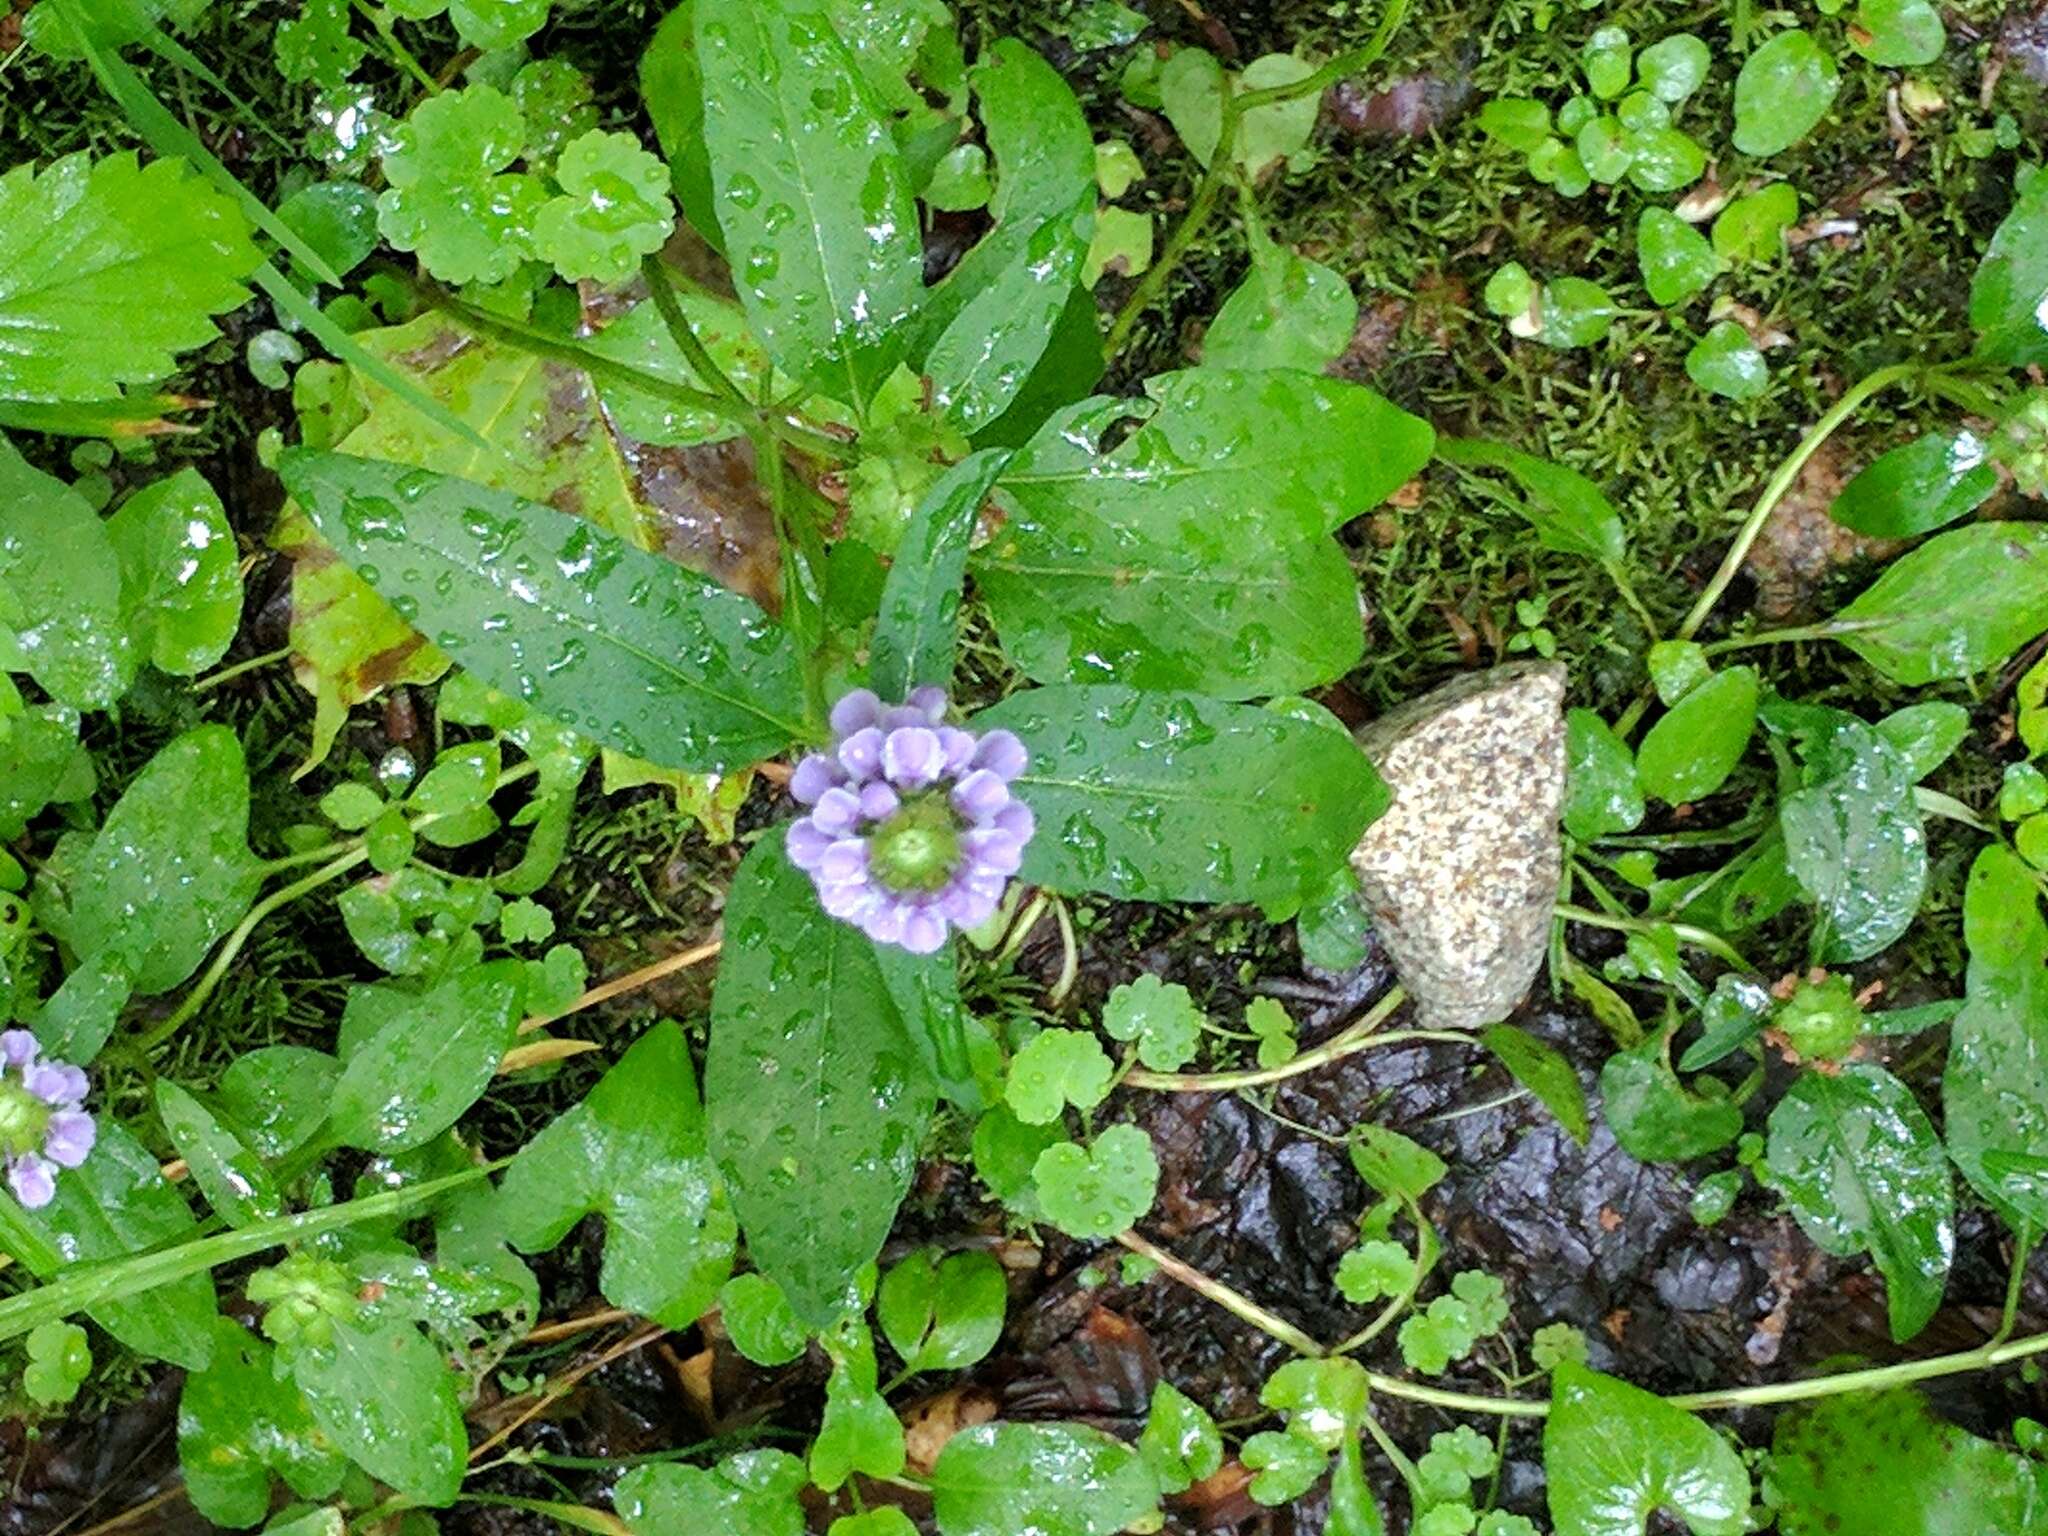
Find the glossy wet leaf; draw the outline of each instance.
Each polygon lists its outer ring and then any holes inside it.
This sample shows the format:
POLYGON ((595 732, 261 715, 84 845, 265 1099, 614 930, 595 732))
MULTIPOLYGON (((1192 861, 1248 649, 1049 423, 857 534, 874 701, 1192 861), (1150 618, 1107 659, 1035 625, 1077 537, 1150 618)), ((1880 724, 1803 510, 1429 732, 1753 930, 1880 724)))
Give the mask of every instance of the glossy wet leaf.
POLYGON ((1768 990, 1754 979, 1730 973, 1719 978, 1700 1012, 1701 1033, 1680 1058, 1679 1067, 1686 1072, 1698 1071, 1719 1062, 1761 1034, 1769 1022, 1775 1002, 1768 990))
POLYGON ((1169 1382, 1161 1381, 1154 1386, 1145 1425, 1137 1441, 1137 1450, 1166 1494, 1181 1493, 1198 1481, 1213 1475, 1221 1465, 1223 1448, 1221 1435, 1210 1413, 1169 1382))
POLYGON ((1531 524, 1543 548, 1605 562, 1619 562, 1627 553, 1626 532, 1618 511, 1599 486, 1576 470, 1500 443, 1474 438, 1440 438, 1436 445, 1437 456, 1459 466, 1497 468, 1509 474, 1526 499, 1509 503, 1531 524))
POLYGON ((599 1287, 608 1301, 678 1328, 691 1324, 709 1307, 730 1270, 735 1241, 735 1220, 713 1169, 687 1044, 677 1024, 665 1020, 649 1029, 583 1099, 521 1149, 500 1185, 499 1204, 508 1239, 523 1252, 541 1252, 558 1244, 587 1212, 605 1216, 606 1238, 599 1287))
POLYGON ((791 638, 747 599, 585 522, 530 501, 426 470, 301 449, 286 452, 279 469, 319 532, 404 619, 410 610, 441 646, 486 682, 606 745, 666 767, 723 772, 781 751, 801 733, 802 697, 791 638))
POLYGON ((1670 103, 1682 101, 1704 83, 1712 61, 1711 49, 1702 39, 1692 33, 1675 33, 1643 48, 1636 58, 1636 70, 1643 86, 1660 100, 1670 103))
POLYGON ((1136 1126, 1121 1123, 1104 1130, 1087 1146, 1061 1141, 1041 1151, 1033 1167, 1033 1181, 1040 1208, 1051 1223, 1070 1236, 1083 1240, 1110 1238, 1134 1225, 1153 1205, 1160 1169, 1149 1137, 1136 1126))
POLYGON ((1802 140, 1822 120, 1840 87, 1839 73, 1833 60, 1811 34, 1797 27, 1774 36, 1750 53, 1735 81, 1733 145, 1744 154, 1762 157, 1776 154, 1802 140))
POLYGON ((1932 432, 1883 454, 1856 475, 1830 505, 1829 514, 1835 522, 1872 538, 1897 539, 1917 537, 1960 519, 1988 499, 1997 488, 1999 476, 1986 443, 1965 427, 1948 432, 1932 432))
POLYGON ((197 1097, 167 1078, 158 1078, 155 1088, 156 1107, 166 1133, 213 1212, 231 1226, 240 1227, 283 1214, 284 1205, 274 1180, 257 1155, 197 1097))
POLYGON ((1186 988, 1178 983, 1165 983, 1156 975, 1146 974, 1113 989, 1103 1005, 1102 1030, 1116 1040, 1136 1043, 1139 1061, 1150 1070, 1169 1072, 1179 1070, 1195 1057, 1205 1017, 1186 988))
POLYGON ((276 1159, 302 1145, 325 1119, 332 1088, 341 1071, 334 1057, 302 1046, 271 1046, 244 1053, 226 1068, 215 1090, 216 1103, 247 1143, 266 1159, 276 1159))
POLYGON ((1361 751, 1341 733, 1268 711, 1184 694, 1144 693, 1128 689, 1061 687, 1023 691, 975 717, 976 729, 1010 728, 1025 742, 1031 761, 1015 788, 1037 816, 1038 832, 1026 849, 1023 879, 1067 892, 1098 891, 1123 899, 1222 901, 1286 899, 1318 885, 1347 857, 1365 826, 1385 809, 1391 797, 1361 751))
POLYGON ((1921 1330, 1939 1307, 1954 1249, 1953 1198, 1950 1170, 1938 1136, 1908 1089, 1880 1066, 1849 1062, 1837 1074, 1803 1073, 1770 1115, 1767 1155, 1772 1181, 1809 1237, 1827 1252, 1847 1256, 1869 1251, 1885 1282, 1892 1337, 1903 1342, 1921 1330))
POLYGON ((695 6, 695 58, 703 79, 704 129, 719 224, 752 328, 781 368, 862 411, 902 354, 904 322, 918 309, 923 290, 919 226, 902 165, 877 103, 848 46, 824 17, 791 0, 760 0, 760 4, 695 6))
POLYGON ((381 160, 388 186, 378 199, 379 231, 398 249, 415 253, 431 275, 451 284, 494 283, 507 279, 531 251, 530 231, 546 195, 539 177, 506 169, 521 155, 528 130, 515 100, 487 83, 429 95, 394 132, 381 160))
POLYGON ((188 468, 153 482, 124 502, 104 526, 120 562, 123 617, 140 656, 146 656, 159 670, 178 676, 192 677, 217 663, 231 644, 242 616, 242 594, 238 549, 219 497, 197 472, 188 468))
POLYGON ((763 1275, 749 1273, 732 1276, 719 1291, 720 1318, 733 1345, 750 1362, 771 1367, 789 1363, 804 1354, 809 1333, 796 1318, 780 1288, 763 1275))
POLYGON ((1099 1430, 1072 1424, 991 1423, 962 1430, 947 1441, 931 1472, 934 1509, 941 1536, 1015 1536, 1028 1530, 1043 1536, 1109 1536, 1151 1512, 1159 1501, 1160 1487, 1145 1463, 1128 1446, 1099 1430))
POLYGON ((505 1051, 514 1043, 525 993, 523 961, 501 960, 461 970, 414 994, 392 984, 378 989, 390 1003, 375 1034, 349 1051, 333 1093, 329 1131, 338 1143, 388 1153, 420 1145, 450 1127, 487 1089, 505 1051))
POLYGON ((304 1392, 313 1420, 325 1437, 381 1482, 430 1506, 451 1503, 461 1487, 468 1442, 454 1377, 438 1350, 408 1321, 391 1318, 364 1324, 335 1321, 329 1345, 298 1347, 290 1361, 293 1377, 304 1392))
POLYGON ((1900 67, 1930 64, 1940 58, 1947 38, 1940 12, 1929 0, 1860 0, 1849 36, 1851 44, 1863 56, 1879 66, 1900 67))
POLYGON ((1754 399, 1769 387, 1769 370, 1763 354, 1744 327, 1735 321, 1726 320, 1717 323, 1688 351, 1685 362, 1686 374, 1702 389, 1713 395, 1740 401, 1754 399))
POLYGON ((980 1360, 992 1349, 1002 1333, 1008 1290, 1002 1266, 987 1252, 968 1251, 940 1257, 930 1250, 918 1250, 891 1268, 881 1279, 874 1316, 891 1346, 903 1360, 906 1369, 923 1371, 959 1369, 980 1360))
POLYGON ((784 1451, 768 1449, 744 1451, 725 1457, 712 1468, 670 1464, 636 1466, 621 1478, 614 1496, 615 1508, 634 1536, 804 1536, 804 1513, 798 1497, 807 1482, 803 1463, 784 1451))
POLYGON ((1654 302, 1665 306, 1680 305, 1704 290, 1722 270, 1723 263, 1706 236, 1668 210, 1649 207, 1640 216, 1637 231, 1637 255, 1646 288, 1654 302))
POLYGON ((1844 712, 1820 710, 1792 725, 1805 760, 1804 785, 1783 798, 1778 812, 1789 869, 1817 907, 1821 921, 1820 958, 1830 963, 1865 959, 1897 940, 1910 926, 1928 879, 1926 837, 1913 789, 1914 777, 1899 754, 1878 731, 1844 712))
POLYGON ((825 1347, 833 1362, 820 1427, 809 1452, 810 1481, 827 1492, 835 1491, 856 1474, 877 1478, 895 1478, 904 1470, 906 1455, 904 1427, 879 1391, 873 1341, 865 1325, 855 1321, 824 1337, 825 1347))
POLYGON ((1009 462, 997 487, 1008 520, 971 562, 1009 654, 1029 674, 1043 681, 1124 682, 1147 688, 1191 688, 1232 698, 1298 691, 1343 672, 1362 651, 1354 575, 1326 532, 1376 504, 1418 470, 1429 452, 1429 429, 1366 389, 1295 372, 1224 373, 1202 369, 1152 379, 1148 403, 1094 399, 1055 417, 1009 462), (1145 423, 1105 455, 1093 445, 1113 425, 1135 415, 1145 423))
POLYGON ((1539 303, 1540 341, 1555 348, 1572 348, 1592 345, 1608 334, 1619 307, 1605 288, 1586 279, 1566 275, 1543 284, 1539 303))
POLYGON ((1350 1160, 1362 1179, 1383 1197, 1411 1202, 1418 1201, 1447 1175, 1447 1166, 1434 1152, 1396 1131, 1368 1122, 1355 1128, 1349 1147, 1350 1160))
POLYGON ((10 720, 8 730, 0 735, 0 837, 10 841, 20 836, 30 820, 51 804, 68 804, 92 797, 97 779, 93 757, 79 742, 79 714, 65 706, 51 705, 29 708, 10 720))
POLYGON ((1481 1041, 1522 1085, 1530 1090, 1581 1147, 1587 1143, 1591 1129, 1584 1091, 1575 1068, 1555 1047, 1509 1024, 1495 1024, 1481 1033, 1481 1041))
POLYGON ((1576 707, 1566 713, 1567 777, 1562 822, 1573 837, 1586 840, 1630 831, 1641 822, 1646 810, 1632 751, 1594 711, 1576 707))
POLYGON ((883 698, 902 698, 919 685, 950 686, 954 667, 961 594, 971 540, 983 505, 1010 456, 1002 450, 983 450, 954 465, 926 493, 905 529, 885 583, 870 649, 871 682, 883 698))
POLYGON ((1384 1239, 1367 1239, 1341 1256, 1333 1275, 1333 1284, 1338 1293, 1355 1305, 1363 1305, 1401 1294, 1416 1277, 1416 1260, 1400 1243, 1384 1239))
POLYGON ((2048 627, 2048 528, 2022 522, 1977 523, 1940 534, 1895 561, 1869 588, 1837 614, 1839 640, 1894 682, 1916 685, 1970 676, 1995 668, 2048 627))
POLYGON ((1639 1046, 1613 1054, 1601 1069, 1600 1088, 1604 1117, 1621 1149, 1640 1162, 1678 1162, 1709 1154, 1732 1143, 1742 1130, 1742 1110, 1724 1097, 1708 1097, 1685 1088, 1670 1067, 1662 1038, 1653 1038, 1639 1046))
POLYGON ((260 873, 247 841, 249 785, 241 744, 225 726, 209 725, 184 733, 162 748, 124 792, 89 847, 67 873, 72 905, 64 937, 81 954, 104 954, 125 964, 140 994, 164 992, 189 976, 250 905, 260 873))
POLYGON ((726 904, 726 939, 712 1005, 712 1028, 705 1083, 711 1147, 725 1176, 756 1267, 780 1284, 800 1320, 821 1327, 841 1314, 852 1279, 878 1252, 908 1185, 936 1093, 886 986, 872 945, 859 931, 822 913, 808 878, 789 862, 779 835, 758 842, 734 878, 726 904))
POLYGON ((1741 666, 1724 669, 1686 694, 1647 732, 1637 753, 1637 775, 1643 791, 1673 805, 1694 801, 1719 789, 1740 762, 1754 729, 1760 682, 1755 667, 1741 666))
POLYGON ((2014 1227, 2029 1223, 2035 1232, 2048 1231, 2048 1198, 2037 1181, 2001 1178, 1991 1160, 1997 1153, 2033 1154, 2048 1144, 2048 923, 2044 923, 2035 877, 2020 857, 2001 846, 1981 850, 1970 871, 1963 900, 1964 935, 1969 951, 1965 1006, 1953 1023, 1943 1082, 1943 1117, 1950 1153, 1972 1188, 2014 1227))
POLYGON ((1568 1360, 1559 1363, 1553 1375, 1552 1411, 1543 1428, 1549 1511, 1557 1536, 1642 1536, 1654 1511, 1662 1509, 1678 1516, 1695 1536, 1738 1536, 1747 1529, 1750 1479, 1736 1450, 1702 1421, 1644 1391, 1568 1360))
POLYGON ((58 703, 74 709, 102 709, 116 701, 132 681, 137 661, 123 619, 121 557, 106 527, 78 491, 32 466, 0 435, 0 649, 6 670, 26 672, 58 703))
POLYGON ((1367 1480, 1359 1440, 1352 1436, 1339 1446, 1329 1488, 1330 1511, 1324 1536, 1383 1536, 1385 1528, 1382 1516, 1367 1480))
POLYGON ((1080 280, 1096 218, 1093 139, 1070 86, 1035 50, 1012 37, 991 46, 970 76, 998 173, 990 214, 995 226, 931 292, 926 314, 913 322, 913 344, 931 381, 934 406, 962 431, 976 433, 992 423, 1016 400, 1051 343, 1080 280))
MULTIPOLYGON (((93 1152, 80 1167, 59 1173, 54 1202, 39 1211, 19 1211, 19 1222, 41 1239, 44 1252, 21 1252, 15 1256, 42 1281, 54 1278, 56 1267, 43 1265, 44 1254, 61 1255, 70 1263, 116 1260, 197 1237, 199 1229, 183 1196, 161 1175, 158 1160, 110 1116, 100 1115, 93 1152)), ((217 1307, 210 1273, 200 1273, 160 1284, 136 1295, 88 1308, 88 1316, 137 1354, 193 1369, 204 1368, 211 1356, 217 1307)))
POLYGON ((1243 281, 1223 302, 1202 341, 1202 365, 1229 370, 1284 368, 1318 373, 1349 346, 1358 317, 1358 304, 1348 282, 1337 271, 1271 241, 1254 225, 1252 236, 1252 266, 1243 281))
POLYGON ((102 952, 79 963, 28 1020, 46 1056, 83 1066, 93 1060, 111 1034, 132 992, 132 981, 125 961, 102 952))
POLYGON ((272 1347, 232 1319, 217 1318, 210 1364, 187 1375, 178 1402, 178 1453, 187 1495, 198 1512, 217 1525, 244 1527, 261 1521, 272 1506, 272 1474, 282 1477, 299 1497, 321 1499, 337 1490, 348 1462, 314 1425, 302 1391, 291 1377, 274 1372, 272 1347))
POLYGON ((140 166, 131 152, 95 160, 81 152, 43 167, 23 163, 0 177, 0 339, 0 397, 37 401, 89 401, 115 398, 123 385, 147 384, 172 372, 177 354, 210 342, 218 333, 210 317, 239 307, 250 296, 242 282, 261 262, 240 210, 172 158, 140 166))
POLYGON ((1245 1490, 1255 1502, 1271 1507, 1289 1504, 1307 1492, 1322 1475, 1328 1464, 1328 1453, 1302 1437, 1279 1431, 1262 1431, 1245 1439, 1238 1456, 1243 1466, 1254 1474, 1245 1490))
POLYGON ((669 173, 661 161, 643 149, 633 135, 592 129, 565 144, 553 172, 562 192, 541 205, 531 221, 534 252, 566 279, 621 283, 638 270, 640 258, 661 249, 672 229, 675 211, 668 194, 669 173))
POLYGON ((1830 1397, 1779 1417, 1764 1475, 1764 1501, 1777 1512, 1777 1529, 1784 1536, 1960 1536, 1966 1532, 2035 1533, 2048 1517, 2048 1467, 1936 1418, 1919 1391, 1900 1389, 1830 1397))
POLYGON ((1484 102, 1476 115, 1477 126, 1490 138, 1526 155, 1549 140, 1551 129, 1551 113, 1543 102, 1527 98, 1497 97, 1484 102))
POLYGON ((1991 361, 2009 366, 2048 364, 2048 176, 2037 172, 2019 184, 2014 205, 1992 237, 1971 283, 1969 310, 1971 322, 1979 334, 1979 353, 1991 361))
POLYGON ((1730 263, 1762 263, 1774 260, 1784 252, 1786 232, 1797 222, 1799 207, 1798 193, 1789 182, 1775 182, 1753 193, 1732 200, 1714 220, 1711 241, 1714 251, 1730 263))
POLYGON ((1065 1028, 1049 1028, 1040 1031, 1016 1051, 1009 1064, 1004 1097, 1012 1110, 1025 1124, 1050 1124, 1059 1120, 1068 1104, 1084 1110, 1093 1108, 1108 1093, 1115 1068, 1093 1034, 1065 1028))
POLYGON ((1288 1430, 1327 1452, 1355 1434, 1365 1415, 1370 1385, 1364 1369, 1355 1361, 1342 1357, 1290 1360, 1273 1371, 1260 1390, 1260 1404, 1285 1414, 1288 1430))

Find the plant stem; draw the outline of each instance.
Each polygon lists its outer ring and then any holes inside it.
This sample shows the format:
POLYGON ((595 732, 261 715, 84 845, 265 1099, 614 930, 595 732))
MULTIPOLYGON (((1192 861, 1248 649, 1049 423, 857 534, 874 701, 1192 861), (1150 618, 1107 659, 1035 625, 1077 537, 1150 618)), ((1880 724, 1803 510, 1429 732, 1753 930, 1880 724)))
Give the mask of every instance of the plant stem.
POLYGON ((292 648, 288 645, 227 666, 194 681, 189 690, 195 694, 209 691, 246 674, 288 658, 292 648))
POLYGON ((1240 1293, 1202 1273, 1166 1251, 1157 1247, 1133 1230, 1128 1230, 1115 1238, 1119 1244, 1156 1264, 1162 1272, 1304 1356, 1319 1357, 1326 1353, 1314 1339, 1240 1293))
POLYGON ((1384 994, 1366 1014, 1328 1041, 1276 1067, 1202 1074, 1132 1071, 1125 1080, 1129 1085, 1161 1092, 1219 1092, 1261 1086, 1313 1071, 1358 1051, 1383 1045, 1429 1040, 1471 1044, 1476 1040, 1469 1032, 1413 1030, 1377 1034, 1373 1032, 1406 1001, 1406 993, 1397 985, 1384 994))
POLYGON ((176 1009, 136 1041, 133 1048, 138 1054, 147 1055, 189 1021, 210 996, 258 924, 271 913, 368 860, 367 850, 357 847, 291 883, 281 887, 254 904, 217 951, 212 962, 176 1009))
POLYGON ((642 262, 642 270, 655 306, 677 347, 700 380, 738 409, 753 417, 755 406, 720 367, 696 333, 682 307, 665 264, 657 254, 647 256, 642 262))
POLYGON ((425 69, 397 36, 391 13, 384 7, 372 4, 369 0, 355 0, 356 9, 370 20, 395 62, 424 88, 430 96, 438 94, 442 88, 441 84, 425 69))
POLYGON ((557 1013, 528 1017, 519 1026, 518 1033, 530 1033, 570 1015, 635 990, 652 982, 716 956, 721 951, 722 941, 715 939, 675 953, 589 989, 557 1013))
POLYGON ((1755 970, 1726 940, 1708 930, 1691 925, 1666 922, 1662 920, 1618 916, 1562 903, 1555 908, 1556 916, 1566 921, 1623 932, 1648 933, 1667 927, 1682 941, 1703 949, 1746 971, 1755 970))

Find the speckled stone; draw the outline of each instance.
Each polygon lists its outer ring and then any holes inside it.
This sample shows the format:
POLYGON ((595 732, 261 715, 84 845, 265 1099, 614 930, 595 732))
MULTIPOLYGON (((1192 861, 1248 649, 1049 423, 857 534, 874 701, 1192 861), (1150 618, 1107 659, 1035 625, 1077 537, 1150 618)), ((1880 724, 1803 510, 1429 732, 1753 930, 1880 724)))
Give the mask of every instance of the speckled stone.
POLYGON ((1503 1019, 1522 1001, 1543 962, 1561 875, 1560 811, 1567 765, 1563 711, 1566 669, 1556 662, 1522 662, 1460 677, 1359 730, 1356 737, 1394 793, 1391 809, 1367 829, 1351 857, 1377 928, 1423 1025, 1439 1028, 1477 1027, 1503 1019))

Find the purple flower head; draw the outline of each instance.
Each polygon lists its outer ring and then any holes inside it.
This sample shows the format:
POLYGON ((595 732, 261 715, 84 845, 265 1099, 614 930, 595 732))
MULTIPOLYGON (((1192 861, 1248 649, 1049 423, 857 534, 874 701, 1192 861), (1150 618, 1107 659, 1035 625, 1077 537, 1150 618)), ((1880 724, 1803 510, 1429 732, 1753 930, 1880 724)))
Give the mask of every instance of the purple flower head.
POLYGON ((54 1197, 57 1170, 80 1167, 94 1146, 97 1131, 93 1118, 80 1107, 89 1086, 85 1073, 74 1065, 41 1058, 36 1038, 26 1030, 0 1031, 0 1158, 10 1190, 23 1206, 33 1209, 47 1205, 54 1197))
POLYGON ((831 712, 834 747, 805 757, 791 774, 790 793, 810 811, 789 828, 786 847, 793 863, 811 875, 826 913, 857 925, 874 940, 925 954, 940 948, 950 928, 974 928, 992 916, 1035 828, 1030 810, 1012 796, 1010 785, 1028 763, 1022 741, 1006 730, 978 735, 945 723, 947 700, 942 689, 927 687, 915 690, 902 706, 886 706, 869 690, 856 690, 841 698, 831 712))

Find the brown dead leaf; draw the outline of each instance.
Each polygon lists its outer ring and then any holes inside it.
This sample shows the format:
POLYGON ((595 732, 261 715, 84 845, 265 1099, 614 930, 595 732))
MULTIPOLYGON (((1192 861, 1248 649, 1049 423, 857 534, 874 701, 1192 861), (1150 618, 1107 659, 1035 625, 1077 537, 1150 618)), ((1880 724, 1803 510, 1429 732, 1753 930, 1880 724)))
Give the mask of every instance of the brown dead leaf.
POLYGON ((974 1385, 961 1385, 909 1405, 903 1413, 907 1470, 920 1477, 928 1476, 941 1450, 956 1432, 993 1420, 1000 1404, 994 1393, 974 1385))

